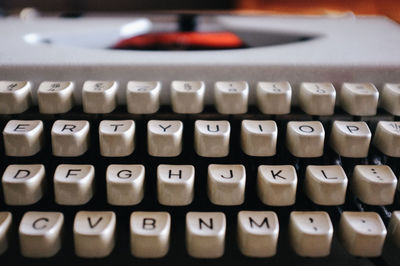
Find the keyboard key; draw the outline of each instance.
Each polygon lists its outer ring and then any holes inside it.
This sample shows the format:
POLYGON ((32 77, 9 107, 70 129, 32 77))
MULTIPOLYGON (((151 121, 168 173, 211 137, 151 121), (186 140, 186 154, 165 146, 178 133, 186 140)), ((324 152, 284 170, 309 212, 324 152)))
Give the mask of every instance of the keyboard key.
POLYGON ((397 179, 390 167, 385 165, 357 165, 354 169, 352 180, 352 189, 355 195, 363 202, 370 205, 388 205, 393 203, 397 185, 397 179))
POLYGON ((32 83, 28 81, 0 81, 0 114, 17 114, 21 113, 25 111, 30 107, 32 100, 31 91, 32 83))
MULTIPOLYGON (((391 217, 389 226, 388 231, 390 235, 392 240, 397 247, 400 247, 400 211, 393 211, 391 217)), ((0 253, 1 255, 1 251, 0 253)))
POLYGON ((301 107, 304 112, 310 115, 322 115, 320 116, 328 115, 332 115, 334 112, 336 96, 336 92, 334 86, 330 83, 309 83, 305 82, 301 84, 299 90, 299 103, 301 107))
POLYGON ((82 93, 82 101, 83 109, 85 113, 110 113, 115 109, 116 105, 116 97, 119 85, 117 81, 86 81, 83 86, 82 93))
POLYGON ((201 113, 203 109, 205 89, 205 83, 202 81, 173 81, 171 84, 171 98, 172 108, 175 113, 192 114, 201 113))
POLYGON ((395 157, 400 157, 400 122, 388 121, 379 121, 376 128, 375 134, 373 140, 374 145, 383 153, 388 156, 395 157))
POLYGON ((108 211, 100 212, 102 211, 80 211, 76 214, 73 227, 75 252, 77 256, 85 258, 102 258, 108 256, 113 250, 115 242, 116 216, 114 212, 108 211))
POLYGON ((371 83, 344 83, 341 88, 340 99, 341 107, 348 113, 352 115, 359 116, 371 116, 376 114, 379 94, 375 86, 371 83))
POLYGON ((322 123, 318 121, 292 121, 287 124, 286 145, 290 153, 296 157, 305 158, 319 157, 323 155, 325 132, 322 123))
POLYGON ((113 205, 122 206, 126 206, 139 204, 142 200, 144 195, 145 169, 143 165, 132 164, 122 165, 113 164, 108 166, 106 173, 107 196, 107 200, 109 204, 113 205))
POLYGON ((56 169, 54 175, 54 183, 55 203, 62 205, 81 205, 85 204, 92 198, 94 191, 94 181, 95 173, 93 165, 80 165, 60 164, 56 169))
POLYGON ((258 167, 257 188, 258 196, 263 203, 270 206, 289 206, 294 204, 296 199, 297 180, 297 176, 295 168, 291 165, 261 165, 258 167))
POLYGON ((382 105, 385 110, 394 115, 399 116, 400 116, 400 83, 394 84, 396 83, 385 83, 383 87, 381 95, 382 105))
POLYGON ((221 212, 188 212, 186 215, 186 247, 190 256, 197 258, 219 258, 224 254, 225 244, 226 221, 225 214, 221 212))
POLYGON ((162 164, 157 167, 157 186, 158 200, 160 204, 170 206, 183 206, 188 205, 192 202, 194 194, 194 190, 195 168, 191 165, 168 165, 162 164))
POLYGON ((131 252, 135 257, 144 258, 159 258, 163 257, 168 253, 170 237, 171 218, 168 212, 132 212, 130 219, 131 247, 131 252))
POLYGON ((9 212, 0 212, 0 255, 2 255, 8 248, 9 238, 9 234, 12 222, 12 214, 9 212))
POLYGON ((387 232, 384 224, 379 215, 374 212, 350 212, 344 211, 341 216, 339 226, 339 235, 342 244, 349 253, 354 256, 367 257, 377 257, 381 255, 383 246, 387 232))
POLYGON ((5 148, 5 152, 7 156, 17 156, 19 157, 32 156, 39 152, 42 148, 44 144, 43 122, 39 120, 10 120, 5 127, 3 131, 4 144, 5 148))
POLYGON ((292 93, 291 85, 286 81, 282 82, 258 82, 256 92, 257 101, 257 105, 260 111, 265 114, 277 115, 290 113, 292 93))
POLYGON ((279 231, 279 225, 278 218, 275 212, 269 211, 240 211, 238 214, 238 245, 243 255, 253 257, 271 257, 276 254, 279 231))
POLYGON ((74 157, 82 155, 87 151, 89 144, 89 134, 90 126, 88 121, 80 120, 58 120, 54 122, 51 132, 52 144, 52 150, 54 156, 67 157, 74 157))
POLYGON ((46 258, 51 257, 57 254, 61 247, 61 236, 64 220, 63 214, 59 212, 28 212, 24 214, 19 227, 19 233, 21 252, 23 256, 31 258, 46 258))
POLYGON ((100 155, 107 157, 122 157, 127 156, 133 153, 135 146, 135 122, 132 120, 104 120, 100 122, 99 129, 100 155))
POLYGON ((45 191, 46 182, 45 177, 45 170, 44 166, 39 164, 23 165, 18 165, 14 164, 7 167, 3 175, 2 180, 3 190, 4 196, 4 200, 7 205, 30 205, 34 204, 39 201, 42 197, 45 191))
POLYGON ((276 153, 276 146, 278 131, 277 126, 275 121, 269 120, 243 120, 241 127, 241 144, 243 152, 250 156, 274 156, 276 153))
POLYGON ((230 132, 231 130, 229 121, 217 121, 195 120, 195 135, 194 137, 196 153, 200 156, 205 157, 226 157, 229 153, 229 148, 230 132))
POLYGON ((40 113, 47 114, 56 114, 65 113, 69 111, 73 106, 73 95, 75 84, 69 81, 46 81, 41 83, 37 91, 38 103, 40 113))
POLYGON ((326 165, 322 166, 310 165, 306 169, 306 175, 304 183, 305 188, 305 192, 310 199, 315 203, 319 205, 326 205, 328 206, 341 205, 345 203, 346 192, 348 181, 347 177, 342 167, 338 165, 326 165))
POLYGON ((294 211, 290 213, 289 232, 291 245, 294 250, 299 256, 308 257, 324 257, 329 255, 330 253, 333 234, 333 227, 328 213, 320 211, 316 211, 302 212, 294 211))
POLYGON ((332 128, 330 139, 330 143, 332 148, 340 155, 345 157, 356 158, 364 158, 368 156, 369 147, 372 135, 369 129, 367 124, 364 122, 342 121, 334 121, 332 128))
POLYGON ((249 90, 249 86, 247 82, 243 81, 231 81, 233 82, 225 81, 217 82, 216 81, 214 90, 215 104, 217 111, 222 114, 242 114, 247 112, 248 98, 249 90))
POLYGON ((160 104, 160 100, 161 82, 153 81, 129 81, 127 85, 126 97, 127 103, 127 109, 129 113, 138 114, 151 114, 157 112, 160 104))
POLYGON ((216 205, 230 206, 243 204, 245 196, 246 173, 244 165, 234 165, 210 164, 208 167, 208 196, 211 202, 216 205))
POLYGON ((176 120, 169 121, 165 120, 150 120, 147 125, 147 135, 148 151, 151 156, 166 157, 173 157, 177 156, 181 153, 182 149, 183 122, 176 120))

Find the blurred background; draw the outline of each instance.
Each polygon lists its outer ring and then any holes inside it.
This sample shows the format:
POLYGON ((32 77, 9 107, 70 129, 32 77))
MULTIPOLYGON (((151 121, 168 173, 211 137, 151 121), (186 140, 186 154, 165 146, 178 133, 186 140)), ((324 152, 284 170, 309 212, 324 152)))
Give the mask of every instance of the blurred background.
POLYGON ((61 12, 67 16, 72 16, 81 14, 89 11, 96 12, 119 12, 180 11, 206 11, 238 13, 268 13, 291 14, 331 14, 352 12, 358 15, 370 15, 374 14, 387 16, 394 20, 400 22, 400 0, 327 0, 323 1, 319 0, 200 0, 114 0, 110 1, 92 0, 0 0, 0 6, 4 14, 15 13, 25 7, 33 7, 45 12, 61 12))

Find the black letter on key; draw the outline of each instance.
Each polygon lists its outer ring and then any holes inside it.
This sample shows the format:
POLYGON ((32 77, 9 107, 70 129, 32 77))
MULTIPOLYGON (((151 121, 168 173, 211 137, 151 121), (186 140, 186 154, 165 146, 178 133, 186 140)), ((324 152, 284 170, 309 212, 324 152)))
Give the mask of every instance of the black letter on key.
POLYGON ((202 230, 202 224, 203 224, 207 227, 212 230, 213 228, 213 219, 211 218, 209 219, 210 223, 208 224, 204 222, 200 217, 199 220, 199 229, 202 230))
POLYGON ((30 171, 29 170, 19 169, 15 175, 14 178, 15 179, 25 178, 29 176, 30 175, 30 171), (20 173, 23 173, 24 175, 19 176, 20 173))
POLYGON ((350 133, 352 133, 359 130, 359 127, 352 125, 354 126, 346 126, 350 133))
POLYGON ((116 132, 119 126, 123 126, 123 124, 110 124, 110 126, 114 126, 114 132, 116 132))
POLYGON ((72 130, 76 128, 76 125, 66 124, 65 124, 61 131, 67 130, 71 130, 69 131, 72 132, 74 131, 72 130))
POLYGON ((123 179, 128 179, 132 176, 132 172, 129 170, 122 170, 117 173, 117 177, 123 179), (120 175, 124 172, 128 172, 125 174, 123 175, 125 176, 122 176, 120 175))
POLYGON ((104 217, 100 217, 93 225, 91 219, 92 218, 88 217, 88 222, 91 229, 92 229, 98 225, 101 221, 103 218, 104 217))
POLYGON ((313 127, 312 127, 308 125, 301 125, 299 128, 300 131, 307 133, 312 133, 314 131, 313 127))
POLYGON ((168 127, 163 127, 162 125, 158 125, 163 129, 164 133, 169 127, 170 129, 171 125, 166 126, 168 127))
POLYGON ((71 172, 76 171, 83 171, 80 169, 68 169, 67 173, 65 177, 68 178, 70 176, 76 176, 78 175, 71 172))
POLYGON ((229 179, 233 178, 233 172, 230 168, 229 172, 230 170, 230 176, 227 176, 221 175, 222 178, 229 179))
POLYGON ((269 228, 270 228, 268 219, 269 218, 265 217, 261 224, 259 224, 256 222, 250 217, 249 218, 250 225, 253 229, 253 225, 254 223, 257 227, 261 228, 263 225, 264 223, 268 229, 269 228))
POLYGON ((321 171, 323 175, 326 179, 336 179, 339 177, 328 177, 325 172, 326 171, 322 170, 321 171))
POLYGON ((207 125, 207 130, 210 132, 219 132, 219 125, 216 125, 216 130, 212 130, 210 129, 210 125, 207 125))
POLYGON ((37 223, 41 221, 48 222, 49 222, 49 219, 47 218, 40 218, 36 220, 35 220, 32 225, 32 226, 35 230, 39 230, 43 229, 47 227, 47 225, 43 224, 43 225, 39 227, 38 228, 37 223))
POLYGON ((153 218, 144 218, 143 221, 142 228, 145 230, 151 230, 155 229, 156 220, 153 218))
POLYGON ((276 173, 275 174, 273 170, 271 170, 272 177, 275 179, 278 177, 282 179, 287 179, 285 177, 281 176, 280 177, 280 172, 281 174, 282 170, 280 170, 276 173))
POLYGON ((179 170, 179 174, 173 174, 171 169, 170 171, 169 169, 169 178, 170 180, 172 176, 178 176, 179 179, 183 178, 182 177, 182 170, 179 170))
POLYGON ((15 127, 14 131, 21 132, 21 131, 25 131, 26 130, 25 126, 26 127, 30 126, 30 124, 19 124, 15 127))

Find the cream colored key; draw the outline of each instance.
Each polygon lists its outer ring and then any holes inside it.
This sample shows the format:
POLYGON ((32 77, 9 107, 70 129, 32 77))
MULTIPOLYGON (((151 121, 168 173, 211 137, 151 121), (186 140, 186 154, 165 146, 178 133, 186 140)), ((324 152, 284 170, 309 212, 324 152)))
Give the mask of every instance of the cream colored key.
POLYGON ((286 114, 290 113, 292 93, 291 85, 286 80, 281 82, 258 82, 256 91, 257 103, 259 109, 262 113, 267 114, 275 115, 286 114))
POLYGON ((157 167, 157 186, 158 200, 160 204, 170 206, 183 206, 188 205, 192 202, 194 194, 194 190, 195 168, 191 165, 168 165, 162 164, 157 167))
MULTIPOLYGON (((388 230, 389 236, 390 234, 391 239, 397 247, 400 247, 400 211, 393 211, 391 217, 389 226, 388 230)), ((0 253, 1 255, 1 251, 0 253)))
POLYGON ((204 81, 173 81, 171 84, 171 98, 172 108, 175 113, 191 114, 200 113, 202 112, 204 103, 205 85, 204 81))
POLYGON ((243 165, 212 164, 211 164, 208 167, 208 196, 211 202, 216 205, 231 206, 243 204, 245 197, 246 171, 243 165))
POLYGON ((309 165, 306 169, 306 175, 304 183, 304 188, 307 195, 313 202, 319 205, 325 205, 330 206, 337 205, 341 205, 345 203, 346 192, 348 181, 347 177, 343 169, 340 165, 325 165, 321 166, 313 165, 309 165))
POLYGON ((260 165, 258 168, 257 185, 257 189, 258 195, 260 199, 264 204, 272 206, 289 206, 294 204, 296 199, 297 177, 295 168, 291 165, 260 165))
POLYGON ((39 201, 42 197, 45 191, 46 184, 45 175, 45 170, 44 166, 39 164, 25 165, 20 165, 14 164, 7 167, 3 175, 2 180, 3 190, 5 203, 8 205, 30 205, 34 204, 39 201))
POLYGON ((320 211, 314 211, 302 212, 294 211, 290 213, 289 234, 291 245, 295 252, 299 255, 305 257, 324 257, 329 255, 330 253, 333 234, 333 227, 328 213, 320 211))
POLYGON ((318 121, 292 121, 287 124, 286 145, 290 153, 296 157, 305 158, 319 157, 323 155, 325 132, 322 123, 318 121))
POLYGON ((381 255, 383 246, 387 232, 384 224, 379 215, 374 212, 350 212, 344 211, 341 216, 339 226, 339 236, 342 244, 349 253, 354 256, 369 257, 377 257, 381 255))
POLYGON ((249 90, 249 86, 247 82, 243 81, 231 81, 233 82, 225 81, 215 82, 214 92, 215 106, 218 112, 222 114, 242 114, 247 112, 248 98, 249 90))
POLYGON ((89 134, 90 126, 88 121, 80 120, 58 120, 54 122, 51 132, 52 144, 52 150, 54 156, 67 157, 74 157, 82 155, 86 152, 89 146, 89 134))
POLYGON ((21 113, 27 110, 31 106, 32 98, 31 93, 32 83, 28 81, 0 81, 0 114, 16 114, 21 113))
POLYGON ((132 212, 130 219, 131 247, 131 253, 135 256, 141 258, 159 258, 163 257, 168 253, 169 247, 171 222, 171 218, 168 212, 132 212))
POLYGON ((373 141, 374 146, 378 148, 381 152, 388 156, 395 157, 400 157, 400 122, 390 121, 379 121, 377 125, 373 141))
POLYGON ((116 217, 115 213, 110 211, 79 211, 75 216, 73 229, 74 235, 75 254, 80 257, 87 258, 102 258, 108 256, 113 250, 115 243, 116 217))
POLYGON ((231 130, 229 121, 215 121, 199 120, 195 120, 195 134, 194 138, 195 146, 195 150, 198 155, 204 157, 226 157, 229 153, 229 148, 230 132, 231 130))
POLYGON ((225 244, 226 221, 225 214, 221 212, 188 212, 186 215, 186 247, 190 256, 197 258, 219 258, 224 254, 225 244))
POLYGON ((7 249, 9 244, 9 234, 12 222, 12 214, 9 212, 0 212, 0 255, 4 253, 7 249))
POLYGON ((127 109, 129 113, 138 114, 149 114, 157 112, 159 108, 160 102, 159 98, 161 89, 161 82, 155 81, 129 81, 127 85, 126 97, 127 101, 127 109))
POLYGON ((383 87, 381 94, 382 105, 385 110, 394 115, 399 116, 400 116, 400 83, 385 83, 383 87))
POLYGON ((62 205, 82 205, 87 203, 92 198, 94 191, 94 183, 95 171, 92 165, 82 165, 60 164, 56 169, 54 175, 54 183, 55 203, 62 205))
POLYGON ((108 203, 112 205, 122 206, 126 206, 139 204, 142 200, 144 195, 145 169, 143 165, 136 165, 134 164, 124 165, 113 164, 108 166, 106 173, 106 177, 107 197, 108 203))
POLYGON ((341 106, 345 111, 352 115, 361 116, 370 116, 376 114, 379 95, 378 91, 375 86, 371 83, 343 83, 341 90, 340 96, 340 100, 341 106))
POLYGON ((11 156, 25 157, 26 156, 32 156, 40 151, 44 144, 43 122, 39 120, 10 120, 5 127, 3 131, 3 134, 5 150, 6 155, 11 156))
POLYGON ((31 258, 47 258, 56 255, 62 246, 61 236, 64 220, 63 214, 59 212, 26 212, 21 221, 19 228, 19 233, 21 252, 23 256, 31 258))
POLYGON ((164 157, 173 157, 177 156, 181 153, 182 149, 182 145, 183 123, 177 120, 150 120, 147 125, 147 132, 148 152, 151 156, 164 157))
POLYGON ((241 126, 241 144, 243 152, 250 156, 272 156, 276 154, 276 146, 278 130, 277 127, 276 122, 271 120, 243 120, 241 126))
POLYGON ((40 113, 49 114, 53 114, 66 113, 72 108, 74 103, 73 98, 73 94, 75 86, 74 82, 68 81, 46 81, 41 83, 38 89, 37 93, 39 109, 40 113))
POLYGON ((238 214, 238 245, 243 255, 253 257, 270 257, 276 254, 279 231, 279 225, 278 218, 275 212, 269 211, 240 211, 238 214))
POLYGON ((301 83, 299 91, 299 103, 301 107, 304 112, 310 115, 332 115, 334 112, 336 96, 336 92, 334 87, 331 83, 327 82, 321 83, 313 83, 305 82, 301 83))
POLYGON ((100 122, 99 129, 100 155, 107 157, 122 157, 130 155, 134 151, 135 145, 135 122, 132 120, 104 120, 100 122))
POLYGON ((393 203, 397 185, 397 179, 390 167, 385 165, 357 165, 354 169, 352 180, 352 189, 355 195, 363 202, 370 205, 388 205, 393 203))
POLYGON ((82 93, 82 101, 83 109, 85 113, 110 113, 115 109, 116 105, 116 97, 119 85, 117 81, 86 81, 83 86, 82 93))
POLYGON ((368 156, 369 147, 371 139, 371 133, 368 126, 365 122, 342 121, 334 121, 331 132, 330 140, 330 144, 333 149, 340 155, 345 157, 356 158, 364 158, 368 156))

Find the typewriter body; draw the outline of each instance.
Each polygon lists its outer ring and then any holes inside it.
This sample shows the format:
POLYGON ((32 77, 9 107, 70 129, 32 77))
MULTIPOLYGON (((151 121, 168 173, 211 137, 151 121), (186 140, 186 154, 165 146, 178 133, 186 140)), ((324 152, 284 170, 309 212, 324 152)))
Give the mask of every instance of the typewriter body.
POLYGON ((26 21, 11 16, 0 20, 0 124, 3 133, 0 152, 0 168, 2 179, 0 202, 0 265, 108 264, 167 265, 264 265, 399 265, 400 219, 398 190, 400 130, 400 26, 384 17, 329 16, 249 16, 226 15, 199 16, 197 30, 201 32, 231 32, 242 40, 246 47, 218 50, 132 50, 110 49, 118 40, 150 33, 176 31, 176 15, 151 15, 145 16, 100 17, 93 16, 71 19, 44 17, 26 21))

